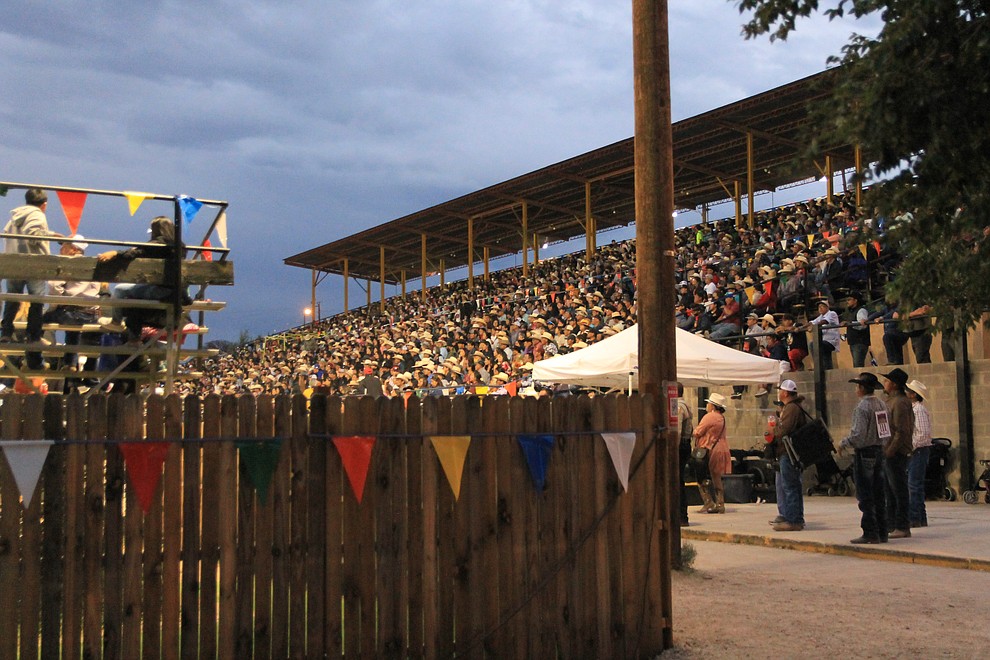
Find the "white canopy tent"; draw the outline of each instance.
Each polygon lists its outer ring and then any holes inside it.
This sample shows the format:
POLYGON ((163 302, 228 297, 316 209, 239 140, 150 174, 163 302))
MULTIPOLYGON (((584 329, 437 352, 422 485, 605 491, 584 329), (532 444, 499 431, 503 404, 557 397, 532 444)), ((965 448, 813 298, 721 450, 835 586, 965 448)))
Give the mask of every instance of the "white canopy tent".
MULTIPOLYGON (((545 383, 555 383, 614 388, 638 387, 638 324, 583 349, 537 362, 534 366, 533 379, 545 383)), ((745 353, 682 330, 676 329, 677 379, 686 386, 733 385, 779 383, 782 366, 779 361, 745 353)))

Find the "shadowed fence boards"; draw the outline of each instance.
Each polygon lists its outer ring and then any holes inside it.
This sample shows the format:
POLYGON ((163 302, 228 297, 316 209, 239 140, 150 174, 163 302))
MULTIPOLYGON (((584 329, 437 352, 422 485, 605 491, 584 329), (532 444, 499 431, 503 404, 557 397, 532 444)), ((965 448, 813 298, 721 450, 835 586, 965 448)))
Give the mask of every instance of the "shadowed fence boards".
POLYGON ((7 395, 0 410, 0 440, 55 439, 29 509, 22 509, 17 486, 5 460, 0 467, 0 620, 0 658, 93 658, 478 657, 640 657, 658 654, 670 625, 668 556, 659 443, 638 433, 627 494, 622 490, 604 443, 594 432, 653 428, 648 399, 620 397, 539 400, 503 397, 412 400, 407 409, 401 399, 269 397, 150 398, 7 395), (171 441, 148 513, 140 508, 118 444, 122 441, 171 441), (281 439, 278 461, 265 500, 260 500, 239 456, 238 444, 252 440, 268 443, 281 439), (376 437, 361 503, 355 497, 332 436, 376 437), (471 435, 459 498, 456 502, 429 436, 471 435), (532 432, 555 436, 543 491, 537 493, 517 437, 532 432))

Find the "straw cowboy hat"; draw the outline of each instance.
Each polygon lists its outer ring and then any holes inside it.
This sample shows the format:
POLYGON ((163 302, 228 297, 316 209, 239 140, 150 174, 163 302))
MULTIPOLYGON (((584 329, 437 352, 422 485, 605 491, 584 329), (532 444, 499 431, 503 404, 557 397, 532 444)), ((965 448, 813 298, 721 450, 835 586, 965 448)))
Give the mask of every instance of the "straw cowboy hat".
POLYGON ((907 389, 913 392, 922 399, 927 399, 928 395, 927 391, 927 387, 921 382, 914 378, 911 382, 906 385, 907 389))
POLYGON ((713 393, 704 401, 707 403, 711 403, 714 405, 724 409, 728 407, 728 403, 725 395, 718 393, 713 393))

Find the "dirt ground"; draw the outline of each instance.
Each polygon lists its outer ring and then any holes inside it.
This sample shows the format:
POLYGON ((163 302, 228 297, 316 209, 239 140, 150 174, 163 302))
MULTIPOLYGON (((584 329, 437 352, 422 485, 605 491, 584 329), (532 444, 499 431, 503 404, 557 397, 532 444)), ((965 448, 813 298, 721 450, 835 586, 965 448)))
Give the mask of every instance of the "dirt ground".
POLYGON ((986 608, 990 591, 990 573, 967 570, 941 568, 713 542, 690 542, 697 551, 693 572, 673 574, 674 648, 659 656, 665 660, 749 657, 782 658, 821 658, 840 657, 873 658, 986 658, 990 652, 990 624, 986 608))

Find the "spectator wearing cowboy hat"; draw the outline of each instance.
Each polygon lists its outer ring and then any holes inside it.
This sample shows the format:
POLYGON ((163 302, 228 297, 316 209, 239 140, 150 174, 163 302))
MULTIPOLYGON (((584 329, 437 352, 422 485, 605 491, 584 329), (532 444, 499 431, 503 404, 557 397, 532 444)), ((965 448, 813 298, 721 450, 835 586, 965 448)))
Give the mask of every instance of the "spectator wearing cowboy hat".
POLYGON ((854 481, 859 508, 862 513, 861 521, 862 535, 850 541, 854 544, 877 544, 887 542, 888 534, 886 516, 883 444, 889 440, 889 413, 886 404, 874 395, 881 386, 876 374, 865 372, 848 382, 856 384, 859 401, 852 415, 852 422, 848 435, 840 441, 838 451, 840 455, 847 449, 854 450, 854 481))
POLYGON ((707 452, 703 464, 706 465, 708 474, 698 485, 704 505, 700 511, 706 513, 725 514, 723 476, 731 473, 731 456, 727 441, 725 413, 727 406, 726 397, 719 393, 713 393, 706 400, 706 414, 695 428, 693 433, 696 449, 705 448, 707 452), (714 502, 709 491, 709 487, 714 487, 715 496, 714 502))
POLYGON ((925 480, 932 441, 932 420, 931 415, 924 402, 928 395, 927 387, 915 378, 906 385, 906 395, 912 406, 914 421, 912 440, 913 450, 908 465, 909 518, 911 528, 924 527, 928 526, 925 502, 925 480))
POLYGON ((909 376, 902 369, 896 368, 884 375, 884 389, 887 394, 887 406, 890 412, 890 430, 891 436, 884 449, 886 486, 885 490, 889 538, 907 538, 911 536, 910 525, 907 468, 912 451, 912 440, 914 428, 914 417, 911 402, 906 398, 905 391, 909 376))

